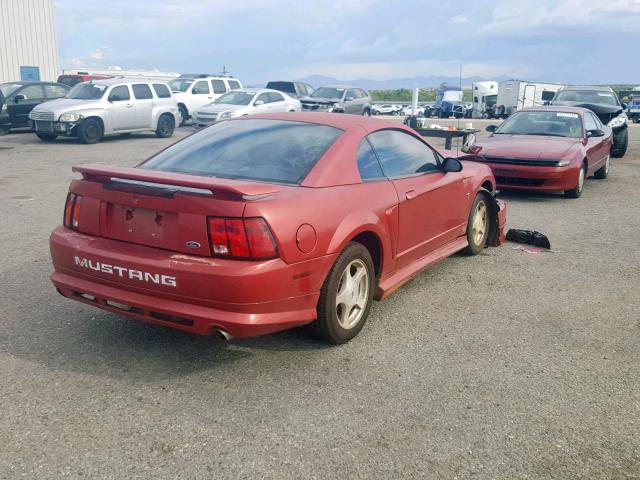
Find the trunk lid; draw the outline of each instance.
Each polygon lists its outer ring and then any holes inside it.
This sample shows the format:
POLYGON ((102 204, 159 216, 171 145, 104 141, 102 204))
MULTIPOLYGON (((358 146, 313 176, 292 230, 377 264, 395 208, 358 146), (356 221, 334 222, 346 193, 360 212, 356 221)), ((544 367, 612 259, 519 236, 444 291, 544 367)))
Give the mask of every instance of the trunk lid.
POLYGON ((89 165, 73 167, 73 171, 81 173, 83 178, 72 182, 70 191, 83 197, 79 222, 79 232, 184 253, 209 256, 210 252, 207 224, 207 216, 234 217, 239 218, 243 216, 246 203, 276 194, 283 187, 270 184, 205 177, 176 173, 140 169, 89 165))

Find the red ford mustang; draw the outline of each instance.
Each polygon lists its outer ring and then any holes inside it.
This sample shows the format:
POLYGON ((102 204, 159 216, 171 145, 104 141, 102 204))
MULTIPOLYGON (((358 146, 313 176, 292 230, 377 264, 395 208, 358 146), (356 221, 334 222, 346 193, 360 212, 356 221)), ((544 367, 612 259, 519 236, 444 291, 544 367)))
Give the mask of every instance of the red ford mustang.
POLYGON ((224 337, 257 335, 306 324, 319 336, 332 343, 343 343, 354 337, 364 325, 373 299, 383 299, 424 268, 462 249, 474 255, 487 245, 501 245, 506 214, 504 202, 494 199, 495 181, 488 166, 443 157, 413 131, 396 123, 349 115, 296 113, 249 117, 219 123, 176 143, 135 168, 96 166, 73 167, 83 177, 71 183, 64 214, 64 225, 54 230, 49 241, 54 267, 52 281, 63 296, 138 319, 201 334, 218 333, 224 337))
POLYGON ((581 195, 585 179, 592 174, 598 179, 606 178, 609 171, 612 142, 612 130, 601 123, 597 116, 587 109, 571 107, 554 106, 523 109, 515 113, 498 127, 492 126, 486 127, 493 135, 480 141, 472 148, 471 153, 478 155, 475 160, 488 164, 494 173, 498 188, 536 190, 552 192, 563 191, 567 197, 576 198, 581 195))

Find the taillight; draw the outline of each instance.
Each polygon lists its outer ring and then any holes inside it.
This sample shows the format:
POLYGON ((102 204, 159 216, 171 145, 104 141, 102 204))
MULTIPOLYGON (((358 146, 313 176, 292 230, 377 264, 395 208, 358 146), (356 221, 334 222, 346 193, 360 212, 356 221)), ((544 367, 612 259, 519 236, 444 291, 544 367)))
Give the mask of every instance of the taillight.
POLYGON ((270 230, 263 218, 249 218, 245 219, 233 218, 208 217, 208 226, 212 255, 218 257, 245 259, 269 259, 278 257, 276 245, 270 230))
POLYGON ((69 193, 66 200, 64 216, 63 223, 65 227, 73 229, 78 229, 82 203, 82 196, 77 195, 73 193, 69 193))

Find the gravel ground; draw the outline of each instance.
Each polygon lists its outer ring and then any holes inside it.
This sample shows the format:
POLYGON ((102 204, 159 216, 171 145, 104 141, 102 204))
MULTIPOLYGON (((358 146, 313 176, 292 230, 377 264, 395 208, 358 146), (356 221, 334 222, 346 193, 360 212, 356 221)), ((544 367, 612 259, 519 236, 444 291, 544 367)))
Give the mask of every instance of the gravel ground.
POLYGON ((533 254, 516 250, 512 243, 471 258, 457 255, 430 269, 383 302, 375 304, 367 325, 355 340, 341 347, 326 347, 295 331, 227 343, 135 322, 58 296, 49 281, 48 233, 59 224, 73 164, 92 162, 132 166, 191 130, 185 127, 167 141, 144 135, 110 139, 89 147, 65 140, 46 145, 27 132, 0 137, 0 215, 3 227, 0 231, 0 478, 230 478, 325 479, 329 478, 558 479, 640 479, 640 248, 640 126, 632 125, 629 154, 613 161, 608 180, 588 180, 582 199, 570 200, 557 195, 506 194, 509 227, 534 228, 547 234, 558 253, 533 254))

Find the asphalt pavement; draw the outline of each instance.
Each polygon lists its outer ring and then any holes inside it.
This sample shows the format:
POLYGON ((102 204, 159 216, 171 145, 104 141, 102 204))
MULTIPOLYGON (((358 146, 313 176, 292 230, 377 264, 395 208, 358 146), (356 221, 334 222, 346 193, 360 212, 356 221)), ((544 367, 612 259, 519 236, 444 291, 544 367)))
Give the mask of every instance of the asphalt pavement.
MULTIPOLYGON (((510 243, 473 257, 456 255, 425 272, 374 308, 361 334, 349 344, 329 348, 298 330, 224 343, 214 337, 200 337, 130 320, 58 296, 48 279, 52 270, 47 241, 50 231, 59 224, 73 164, 96 163, 132 166, 191 131, 182 127, 171 140, 145 135, 107 139, 97 145, 82 145, 66 139, 47 145, 30 133, 13 133, 0 139, 0 478, 56 479, 63 478, 406 479, 640 479, 640 125, 632 125, 630 150, 623 159, 614 159, 608 180, 588 179, 581 199, 571 200, 558 195, 500 194, 508 202, 508 226, 538 230, 548 235, 555 253, 529 253, 510 243)), ((490 122, 472 120, 481 129, 490 122)))

